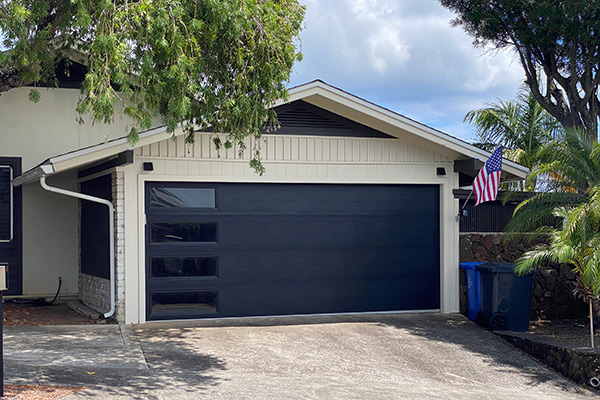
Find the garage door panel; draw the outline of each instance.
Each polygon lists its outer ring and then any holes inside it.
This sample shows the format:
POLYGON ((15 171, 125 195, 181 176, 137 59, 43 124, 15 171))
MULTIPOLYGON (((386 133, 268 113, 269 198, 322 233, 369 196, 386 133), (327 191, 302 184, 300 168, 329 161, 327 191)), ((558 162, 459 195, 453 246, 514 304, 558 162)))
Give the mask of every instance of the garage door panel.
MULTIPOLYGON (((197 209, 172 207, 180 202, 163 193, 193 195, 195 184, 178 183, 174 191, 154 191, 161 195, 161 207, 147 208, 147 319, 192 318, 375 311, 438 309, 440 304, 439 236, 439 188, 435 186, 399 185, 217 184, 213 184, 215 196, 214 206, 197 209), (205 305, 202 299, 213 299, 215 304, 205 305), (211 277, 195 276, 202 273, 216 275, 211 277)), ((154 183, 150 187, 159 188, 164 184, 154 183)), ((203 191, 209 184, 199 184, 203 191)))
POLYGON ((219 279, 224 283, 232 281, 237 283, 269 281, 276 282, 292 282, 318 280, 357 279, 362 277, 366 279, 383 277, 396 278, 410 278, 431 279, 435 282, 439 266, 434 262, 423 260, 423 256, 417 254, 411 259, 401 252, 395 254, 372 252, 366 252, 356 249, 342 251, 322 250, 299 254, 296 250, 284 250, 280 249, 268 253, 257 251, 238 252, 234 254, 230 252, 220 257, 219 279))
POLYGON ((219 237, 218 241, 221 247, 228 246, 232 248, 240 246, 251 248, 258 246, 263 247, 283 246, 293 248, 321 248, 325 247, 346 248, 351 248, 356 246, 374 248, 396 247, 400 244, 410 242, 417 246, 430 246, 437 238, 427 234, 407 230, 407 226, 419 226, 425 231, 431 231, 432 226, 427 226, 427 217, 420 216, 416 217, 408 215, 395 217, 375 215, 356 216, 284 216, 278 215, 269 217, 263 216, 221 217, 219 228, 219 237))
POLYGON ((219 299, 220 303, 219 314, 223 316, 242 316, 354 312, 403 310, 420 309, 433 309, 439 306, 439 293, 437 289, 427 285, 423 286, 420 279, 411 281, 388 279, 384 280, 351 280, 332 282, 315 282, 292 284, 284 286, 274 284, 252 285, 241 285, 231 289, 223 288, 219 291, 219 299), (265 295, 274 300, 265 303, 265 295))
POLYGON ((289 184, 280 185, 268 184, 219 184, 218 193, 218 210, 222 212, 241 212, 251 214, 257 212, 265 212, 269 214, 299 214, 303 215, 313 213, 325 214, 332 213, 337 214, 344 213, 350 215, 359 214, 371 210, 378 210, 383 213, 391 214, 408 211, 421 212, 431 212, 432 206, 437 205, 438 193, 438 186, 410 185, 335 185, 289 184))

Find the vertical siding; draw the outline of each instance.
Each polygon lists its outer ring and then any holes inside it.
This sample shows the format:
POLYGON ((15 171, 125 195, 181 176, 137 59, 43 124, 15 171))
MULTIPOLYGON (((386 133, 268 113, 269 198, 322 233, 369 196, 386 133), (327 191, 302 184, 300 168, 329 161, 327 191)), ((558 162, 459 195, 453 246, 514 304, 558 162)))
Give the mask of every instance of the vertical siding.
POLYGON ((175 139, 166 139, 156 144, 148 145, 136 150, 136 155, 141 158, 161 160, 168 159, 165 172, 169 174, 185 174, 191 168, 172 165, 170 163, 185 161, 190 162, 205 162, 209 160, 228 161, 233 160, 238 161, 250 159, 255 146, 260 147, 264 162, 321 163, 395 164, 418 165, 437 163, 445 164, 453 162, 449 158, 430 149, 397 139, 358 138, 277 136, 270 135, 256 143, 255 139, 247 138, 245 142, 246 149, 240 154, 240 148, 236 142, 231 149, 222 148, 217 150, 212 141, 212 135, 202 134, 197 136, 195 143, 191 145, 185 144, 183 134, 175 139))

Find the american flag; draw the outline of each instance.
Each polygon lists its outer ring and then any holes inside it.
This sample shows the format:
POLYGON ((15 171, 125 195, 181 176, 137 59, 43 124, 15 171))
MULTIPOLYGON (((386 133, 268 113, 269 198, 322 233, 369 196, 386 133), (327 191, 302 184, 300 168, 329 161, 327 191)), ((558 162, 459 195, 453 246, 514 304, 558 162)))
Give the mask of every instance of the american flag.
POLYGON ((490 157, 486 162, 478 174, 473 183, 473 191, 475 192, 476 200, 476 206, 483 202, 496 200, 502 166, 502 145, 499 145, 494 151, 490 157))

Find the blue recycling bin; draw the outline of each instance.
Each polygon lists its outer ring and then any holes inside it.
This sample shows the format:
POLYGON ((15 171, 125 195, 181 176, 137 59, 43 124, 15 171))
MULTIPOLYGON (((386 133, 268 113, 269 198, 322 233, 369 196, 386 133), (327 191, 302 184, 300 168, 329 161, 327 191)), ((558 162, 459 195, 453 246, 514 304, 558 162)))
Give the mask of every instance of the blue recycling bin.
POLYGON ((473 321, 476 321, 477 315, 481 310, 481 277, 477 266, 484 264, 481 262, 462 262, 458 265, 466 272, 467 296, 467 300, 468 318, 473 321))
POLYGON ((514 263, 484 263, 475 267, 480 271, 481 279, 481 308, 480 321, 482 325, 487 326, 492 330, 528 331, 530 315, 530 305, 534 272, 521 276, 515 275, 513 271, 514 263))

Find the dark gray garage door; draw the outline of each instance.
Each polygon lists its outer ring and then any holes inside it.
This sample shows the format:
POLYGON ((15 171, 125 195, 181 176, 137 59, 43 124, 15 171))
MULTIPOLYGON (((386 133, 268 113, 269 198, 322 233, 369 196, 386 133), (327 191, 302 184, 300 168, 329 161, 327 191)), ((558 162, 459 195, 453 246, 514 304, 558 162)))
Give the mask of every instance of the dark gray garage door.
POLYGON ((155 182, 146 185, 147 319, 193 318, 436 309, 440 308, 440 281, 439 188, 432 185, 337 185, 303 184, 194 184, 155 182))

